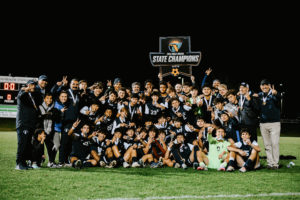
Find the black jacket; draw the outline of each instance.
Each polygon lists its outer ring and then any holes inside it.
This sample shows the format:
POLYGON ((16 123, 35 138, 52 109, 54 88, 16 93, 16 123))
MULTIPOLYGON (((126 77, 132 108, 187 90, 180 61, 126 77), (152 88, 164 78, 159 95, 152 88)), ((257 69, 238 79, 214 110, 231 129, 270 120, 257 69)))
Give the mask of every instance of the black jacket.
POLYGON ((36 126, 38 114, 38 107, 35 108, 32 100, 33 99, 35 102, 36 106, 38 106, 36 102, 36 99, 38 99, 38 94, 34 92, 32 93, 30 93, 32 97, 32 99, 31 98, 29 95, 29 92, 26 92, 22 90, 20 91, 19 92, 17 98, 17 109, 16 124, 16 128, 25 127, 31 128, 35 128, 36 126))
MULTIPOLYGON (((244 101, 243 106, 241 109, 239 109, 238 117, 239 115, 240 124, 244 125, 257 126, 258 124, 258 111, 255 106, 255 101, 256 101, 252 96, 249 102, 246 98, 244 101)), ((239 97, 238 100, 240 100, 239 97)))
POLYGON ((267 96, 265 93, 261 92, 260 91, 258 99, 257 100, 256 106, 259 111, 260 122, 263 123, 269 123, 276 122, 280 122, 280 96, 279 94, 275 95, 271 95, 273 94, 267 96), (264 105, 263 101, 263 97, 266 97, 266 104, 264 105))

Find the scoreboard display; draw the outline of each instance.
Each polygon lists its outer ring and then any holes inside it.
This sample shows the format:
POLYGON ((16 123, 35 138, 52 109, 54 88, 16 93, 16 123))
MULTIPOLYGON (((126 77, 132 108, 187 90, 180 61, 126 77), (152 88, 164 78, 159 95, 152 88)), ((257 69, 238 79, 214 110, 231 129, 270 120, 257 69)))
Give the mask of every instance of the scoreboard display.
POLYGON ((37 81, 37 78, 33 77, 20 77, 4 76, 0 76, 0 118, 16 118, 17 108, 17 96, 19 92, 20 89, 26 84, 28 80, 32 80, 37 81))

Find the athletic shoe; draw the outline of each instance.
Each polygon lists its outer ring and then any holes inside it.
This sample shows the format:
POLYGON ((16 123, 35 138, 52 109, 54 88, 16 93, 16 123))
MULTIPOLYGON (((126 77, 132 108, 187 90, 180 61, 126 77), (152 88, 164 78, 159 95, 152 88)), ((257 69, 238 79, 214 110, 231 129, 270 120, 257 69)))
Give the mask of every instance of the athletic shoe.
POLYGON ((52 168, 58 168, 58 166, 53 162, 48 162, 47 167, 52 168))
POLYGON ((62 168, 64 165, 65 164, 59 163, 56 165, 56 168, 62 168))
POLYGON ((103 161, 100 161, 99 163, 100 167, 105 167, 106 165, 107 164, 103 161))
POLYGON ((267 164, 267 169, 272 169, 272 166, 268 165, 267 164))
POLYGON ((17 164, 15 168, 15 170, 28 170, 28 168, 21 164, 17 164))
POLYGON ((187 169, 187 165, 184 163, 183 162, 182 167, 183 169, 187 169))
POLYGON ((272 166, 272 168, 270 169, 274 170, 278 170, 279 168, 279 166, 272 166))
POLYGON ((235 170, 233 166, 228 166, 227 170, 225 171, 229 172, 233 172, 235 170))
POLYGON ((180 168, 180 164, 178 163, 177 162, 174 166, 174 168, 180 168))
POLYGON ((62 166, 68 168, 72 167, 72 164, 70 163, 66 163, 62 166))
POLYGON ((247 171, 245 167, 243 167, 239 169, 239 171, 244 173, 245 172, 247 171))
POLYGON ((104 166, 107 168, 111 168, 115 167, 117 163, 116 160, 114 160, 110 162, 109 165, 104 166))
POLYGON ((218 171, 226 171, 224 167, 222 165, 219 169, 218 167, 218 171))
POLYGON ((133 162, 132 166, 133 168, 140 167, 139 163, 137 162, 133 162))
POLYGON ((207 167, 206 166, 202 161, 197 169, 198 170, 207 170, 207 167))
POLYGON ((40 169, 40 167, 35 163, 33 163, 32 166, 33 169, 40 169))
POLYGON ((152 168, 157 168, 158 167, 158 163, 153 162, 150 166, 152 168))
POLYGON ((197 162, 194 162, 193 165, 193 169, 197 169, 199 165, 197 162))
POLYGON ((80 160, 76 160, 74 164, 75 168, 77 169, 81 169, 82 167, 82 161, 80 160))
POLYGON ((127 162, 123 162, 123 167, 125 168, 129 168, 130 166, 127 162))

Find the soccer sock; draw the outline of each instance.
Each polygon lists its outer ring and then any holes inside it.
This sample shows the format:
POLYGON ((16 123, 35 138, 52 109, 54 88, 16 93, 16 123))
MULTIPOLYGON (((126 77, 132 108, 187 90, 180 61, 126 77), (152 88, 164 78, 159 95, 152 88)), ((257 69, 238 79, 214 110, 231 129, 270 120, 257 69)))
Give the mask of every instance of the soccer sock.
POLYGON ((235 161, 234 157, 230 157, 229 159, 228 166, 230 166, 234 167, 235 162, 233 161, 235 161))
POLYGON ((245 162, 244 166, 248 171, 251 167, 253 163, 254 162, 250 159, 249 159, 245 162))
POLYGON ((120 165, 121 164, 124 162, 124 159, 121 155, 118 159, 117 157, 117 161, 120 165))
POLYGON ((232 166, 233 168, 234 164, 234 160, 229 160, 228 166, 232 166))
POLYGON ((197 157, 197 151, 199 151, 199 147, 197 146, 195 146, 194 149, 194 162, 198 162, 197 157))
POLYGON ((174 150, 171 150, 172 153, 175 159, 175 161, 181 165, 183 164, 183 161, 182 161, 178 152, 175 148, 174 150))
POLYGON ((133 162, 138 162, 138 161, 137 157, 132 157, 132 162, 135 163, 133 162))
POLYGON ((92 167, 93 166, 92 163, 88 162, 84 162, 83 165, 83 167, 92 167))

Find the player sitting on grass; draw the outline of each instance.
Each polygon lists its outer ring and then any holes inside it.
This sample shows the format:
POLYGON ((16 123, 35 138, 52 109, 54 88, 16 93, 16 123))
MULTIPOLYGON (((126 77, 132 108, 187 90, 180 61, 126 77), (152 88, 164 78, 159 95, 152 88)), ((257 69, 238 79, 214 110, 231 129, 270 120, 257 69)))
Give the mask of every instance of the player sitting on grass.
POLYGON ((214 139, 212 136, 212 132, 213 128, 211 128, 208 133, 209 151, 207 156, 209 161, 208 168, 213 169, 218 169, 218 171, 225 171, 225 169, 229 160, 229 154, 227 150, 227 148, 230 144, 229 142, 225 140, 225 130, 222 128, 216 128, 216 136, 214 139))
POLYGON ((145 128, 141 129, 142 128, 138 128, 136 131, 136 136, 135 140, 137 143, 137 150, 136 148, 137 153, 137 157, 139 160, 138 162, 141 167, 146 167, 146 164, 148 163, 151 165, 149 166, 154 166, 154 159, 152 154, 150 152, 149 154, 149 149, 146 148, 147 144, 145 141, 145 140, 147 137, 148 136, 147 131, 145 128))
POLYGON ((190 160, 191 151, 189 147, 189 146, 184 143, 184 136, 182 133, 178 133, 176 137, 176 144, 172 141, 170 142, 166 152, 165 158, 163 160, 163 164, 165 164, 170 167, 187 169, 188 166, 186 165, 192 166, 193 161, 190 160), (172 158, 173 156, 174 160, 172 158))
POLYGON ((128 163, 132 163, 131 167, 140 167, 139 163, 138 162, 137 153, 136 148, 137 150, 137 145, 134 139, 135 139, 134 136, 135 131, 133 128, 129 128, 128 130, 127 128, 126 134, 127 135, 123 136, 123 141, 124 147, 126 151, 124 155, 124 159, 123 166, 125 168, 129 168, 130 166, 130 164, 128 163))
POLYGON ((117 164, 118 166, 123 164, 124 160, 123 156, 125 152, 123 140, 122 142, 122 130, 123 132, 124 128, 117 128, 113 134, 113 137, 111 141, 112 145, 112 149, 114 156, 117 161, 117 164))
POLYGON ((161 166, 160 163, 156 162, 158 161, 155 157, 154 151, 158 150, 156 147, 157 144, 155 143, 157 132, 158 132, 156 128, 152 127, 151 127, 148 134, 148 138, 146 142, 145 140, 146 145, 144 149, 143 150, 144 154, 145 154, 140 161, 141 164, 144 165, 145 161, 148 161, 150 165, 151 168, 156 168, 161 166))
POLYGON ((232 145, 227 147, 227 148, 230 152, 230 156, 227 171, 234 171, 235 161, 236 161, 237 166, 240 167, 239 171, 244 172, 257 168, 257 165, 259 157, 258 155, 260 151, 260 148, 258 144, 255 140, 251 143, 250 137, 251 137, 250 133, 246 130, 245 129, 241 131, 241 135, 242 141, 235 143, 232 145))
POLYGON ((96 166, 98 162, 94 159, 90 159, 91 155, 91 143, 88 138, 88 134, 90 130, 90 128, 88 124, 84 124, 80 130, 80 133, 74 133, 74 131, 78 126, 80 122, 80 120, 76 120, 73 124, 71 129, 69 130, 68 135, 72 137, 73 141, 72 142, 72 151, 70 155, 70 161, 72 165, 72 167, 76 168, 89 167, 96 166))
POLYGON ((111 142, 108 138, 107 140, 106 137, 107 133, 105 129, 101 129, 103 130, 98 130, 98 131, 93 133, 92 142, 93 142, 92 147, 92 155, 95 160, 99 163, 100 167, 103 167, 112 168, 117 164, 116 160, 113 160, 113 154, 111 146, 111 142))

